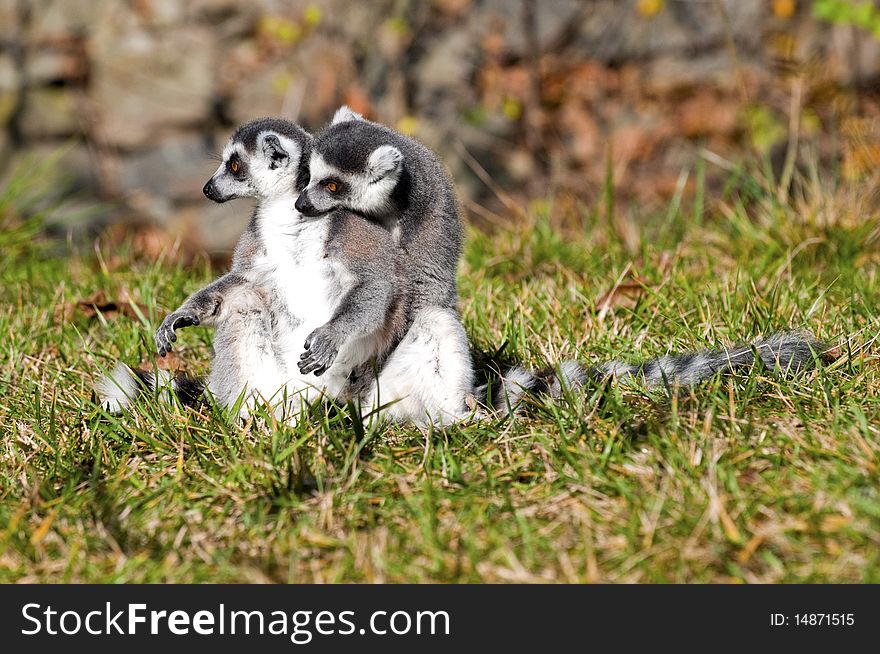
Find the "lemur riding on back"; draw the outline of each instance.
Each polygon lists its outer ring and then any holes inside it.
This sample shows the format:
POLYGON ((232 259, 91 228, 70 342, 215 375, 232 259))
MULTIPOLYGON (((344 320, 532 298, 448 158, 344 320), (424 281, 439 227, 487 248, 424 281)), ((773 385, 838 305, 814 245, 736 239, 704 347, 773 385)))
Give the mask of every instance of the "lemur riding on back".
POLYGON ((447 172, 436 156, 422 144, 383 125, 366 120, 343 105, 336 113, 331 124, 315 136, 310 162, 310 181, 297 200, 297 209, 307 216, 318 216, 341 207, 383 224, 390 230, 399 244, 413 258, 416 308, 431 306, 457 311, 457 265, 462 251, 463 227, 455 192, 447 172))

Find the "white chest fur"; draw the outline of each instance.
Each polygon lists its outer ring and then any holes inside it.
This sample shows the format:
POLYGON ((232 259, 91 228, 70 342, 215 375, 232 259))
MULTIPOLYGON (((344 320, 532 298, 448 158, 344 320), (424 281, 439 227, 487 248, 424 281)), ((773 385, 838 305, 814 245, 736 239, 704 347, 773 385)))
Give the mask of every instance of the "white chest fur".
POLYGON ((330 224, 327 218, 307 218, 296 212, 292 201, 270 203, 260 208, 259 221, 260 242, 264 251, 255 260, 248 274, 253 282, 262 286, 273 305, 278 321, 275 348, 290 383, 313 385, 333 394, 343 385, 349 370, 345 368, 346 358, 341 356, 339 362, 321 377, 299 374, 297 365, 306 339, 311 332, 329 321, 353 282, 351 275, 340 263, 327 257, 326 248, 330 224))
POLYGON ((308 219, 301 216, 294 208, 292 202, 279 202, 261 208, 259 220, 260 238, 265 253, 258 257, 254 270, 264 284, 271 288, 273 301, 283 306, 296 323, 308 325, 313 329, 329 320, 341 298, 340 273, 325 256, 329 222, 324 219, 308 219))

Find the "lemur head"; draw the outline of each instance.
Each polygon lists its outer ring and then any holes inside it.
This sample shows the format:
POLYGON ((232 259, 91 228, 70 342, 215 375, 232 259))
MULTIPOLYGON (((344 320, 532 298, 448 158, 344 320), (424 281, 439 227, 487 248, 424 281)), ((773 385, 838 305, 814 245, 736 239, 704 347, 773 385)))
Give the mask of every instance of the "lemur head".
POLYGON ((296 209, 308 217, 320 216, 339 207, 371 216, 382 216, 394 210, 394 193, 405 172, 405 164, 402 152, 395 144, 401 137, 385 127, 365 120, 358 114, 343 106, 336 113, 331 124, 316 137, 311 151, 309 183, 296 200, 296 209))
POLYGON ((223 152, 221 165, 203 188, 205 196, 215 202, 221 203, 235 198, 250 197, 265 199, 288 194, 293 196, 308 183, 309 175, 308 168, 312 137, 296 124, 279 118, 266 118, 249 122, 239 127, 228 141, 223 152))

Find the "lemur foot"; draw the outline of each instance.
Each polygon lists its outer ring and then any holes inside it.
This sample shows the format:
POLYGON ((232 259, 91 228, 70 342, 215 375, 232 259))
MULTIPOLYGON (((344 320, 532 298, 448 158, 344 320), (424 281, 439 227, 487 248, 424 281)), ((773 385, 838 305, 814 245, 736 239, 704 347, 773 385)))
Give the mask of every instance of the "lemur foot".
POLYGON ((155 334, 155 342, 160 356, 164 357, 172 348, 171 344, 177 340, 175 330, 190 326, 195 326, 200 324, 200 318, 196 315, 187 311, 181 311, 180 310, 172 313, 166 317, 158 329, 155 334))
POLYGON ((333 331, 325 325, 313 331, 307 338, 304 345, 305 350, 301 355, 298 365, 301 374, 308 374, 313 372, 316 376, 322 375, 332 364, 338 353, 337 337, 333 331))

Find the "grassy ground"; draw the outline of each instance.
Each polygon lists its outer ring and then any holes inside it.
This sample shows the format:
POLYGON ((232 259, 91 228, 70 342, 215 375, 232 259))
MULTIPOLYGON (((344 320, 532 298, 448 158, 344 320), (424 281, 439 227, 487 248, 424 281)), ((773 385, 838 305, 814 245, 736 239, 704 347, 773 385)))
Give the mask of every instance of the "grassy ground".
MULTIPOLYGON (((825 369, 782 382, 766 371, 709 382, 692 391, 662 392, 604 386, 561 405, 536 402, 524 418, 425 433, 399 426, 364 432, 346 414, 315 408, 314 419, 296 428, 230 424, 218 415, 145 405, 119 419, 103 414, 92 404, 90 388, 99 370, 118 358, 134 363, 151 358, 153 328, 168 310, 219 272, 199 263, 186 269, 168 259, 140 261, 125 247, 78 255, 34 237, 34 224, 17 220, 23 189, 8 187, 0 200, 0 384, 0 581, 563 582, 880 582, 880 403, 875 338, 880 252, 877 224, 860 201, 864 189, 810 190, 784 202, 757 176, 735 175, 720 201, 681 210, 676 203, 636 229, 622 222, 610 227, 603 208, 534 206, 515 228, 500 228, 491 236, 471 231, 461 279, 463 317, 477 346, 538 365, 573 356, 593 362, 612 357, 636 359, 678 350, 726 344, 784 327, 806 327, 838 347, 841 357, 825 369), (101 289, 109 300, 128 296, 143 305, 128 312, 93 316, 73 304, 101 289)), ((179 353, 192 372, 204 372, 210 357, 210 332, 191 328, 181 337, 179 353)))

